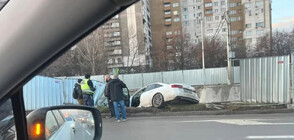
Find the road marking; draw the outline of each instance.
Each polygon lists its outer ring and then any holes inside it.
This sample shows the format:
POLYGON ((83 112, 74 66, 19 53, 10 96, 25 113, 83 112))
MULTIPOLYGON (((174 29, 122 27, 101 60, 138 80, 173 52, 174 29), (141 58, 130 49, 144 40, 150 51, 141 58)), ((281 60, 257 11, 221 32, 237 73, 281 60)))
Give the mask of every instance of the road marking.
POLYGON ((91 136, 91 134, 88 130, 84 130, 87 132, 85 133, 89 133, 87 134, 91 136))
POLYGON ((248 125, 294 125, 294 123, 279 123, 265 122, 261 122, 265 120, 266 119, 225 119, 223 120, 205 120, 189 121, 180 121, 180 123, 193 123, 210 122, 215 122, 227 124, 238 125, 243 125, 241 126, 248 125))
POLYGON ((246 139, 293 139, 294 137, 294 135, 282 135, 278 136, 247 136, 246 139))

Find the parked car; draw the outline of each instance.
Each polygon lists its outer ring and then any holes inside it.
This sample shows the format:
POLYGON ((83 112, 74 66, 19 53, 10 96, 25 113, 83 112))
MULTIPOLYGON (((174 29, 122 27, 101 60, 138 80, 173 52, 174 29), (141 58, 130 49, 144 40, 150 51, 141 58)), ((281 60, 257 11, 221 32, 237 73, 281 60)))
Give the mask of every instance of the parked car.
POLYGON ((183 84, 176 83, 172 84, 158 83, 154 83, 142 88, 135 93, 130 99, 130 106, 135 107, 150 107, 152 106, 158 108, 162 107, 166 101, 167 102, 177 100, 183 100, 188 101, 192 103, 196 103, 196 105, 199 101, 199 98, 194 88, 191 86, 183 84))
POLYGON ((75 119, 73 117, 69 116, 64 119, 71 124, 71 127, 74 133, 75 133, 76 128, 75 130, 76 127, 75 124, 75 119))

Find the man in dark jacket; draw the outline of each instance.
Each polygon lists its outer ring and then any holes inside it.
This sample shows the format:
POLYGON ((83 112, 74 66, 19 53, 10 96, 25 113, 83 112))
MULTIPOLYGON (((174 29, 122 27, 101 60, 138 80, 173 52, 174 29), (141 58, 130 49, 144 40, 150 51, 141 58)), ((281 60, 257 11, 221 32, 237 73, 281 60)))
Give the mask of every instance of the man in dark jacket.
POLYGON ((105 75, 105 78, 104 76, 106 84, 104 92, 104 96, 107 97, 108 101, 108 106, 111 114, 110 118, 115 117, 114 108, 113 103, 111 99, 109 94, 108 93, 108 89, 109 91, 108 86, 109 82, 113 79, 110 78, 110 75, 105 75))
POLYGON ((75 99, 77 99, 78 103, 81 105, 83 105, 83 95, 80 83, 82 82, 82 79, 78 79, 78 81, 76 84, 75 82, 74 89, 73 93, 74 92, 73 94, 75 99))
POLYGON ((120 122, 120 114, 118 106, 120 105, 121 110, 122 114, 122 121, 126 121, 126 110, 125 105, 123 92, 123 88, 126 88, 126 85, 122 81, 118 79, 118 75, 116 75, 112 78, 114 79, 110 81, 108 85, 108 91, 107 91, 110 96, 111 100, 112 102, 113 100, 114 111, 115 109, 116 120, 117 118, 116 122, 120 122))

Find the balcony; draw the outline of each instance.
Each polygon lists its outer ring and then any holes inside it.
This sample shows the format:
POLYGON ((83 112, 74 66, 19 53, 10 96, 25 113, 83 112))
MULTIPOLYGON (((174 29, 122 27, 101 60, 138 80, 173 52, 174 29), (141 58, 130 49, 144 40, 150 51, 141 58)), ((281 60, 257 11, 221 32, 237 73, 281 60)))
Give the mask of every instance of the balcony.
POLYGON ((165 14, 165 18, 171 18, 171 14, 165 14))
POLYGON ((171 7, 169 5, 168 7, 164 7, 164 11, 170 11, 171 9, 171 7))
POLYGON ((170 0, 164 0, 164 4, 166 4, 170 3, 170 0))
POLYGON ((172 21, 165 21, 165 25, 168 26, 172 25, 172 21))
POLYGON ((166 38, 170 39, 168 38, 173 38, 175 36, 173 35, 166 35, 166 38))

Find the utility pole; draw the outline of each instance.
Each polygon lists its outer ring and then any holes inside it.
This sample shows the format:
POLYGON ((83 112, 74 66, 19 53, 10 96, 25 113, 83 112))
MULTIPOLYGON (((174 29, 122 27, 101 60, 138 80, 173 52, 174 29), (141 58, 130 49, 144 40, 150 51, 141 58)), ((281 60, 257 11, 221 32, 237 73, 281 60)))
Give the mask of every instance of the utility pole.
POLYGON ((202 41, 202 62, 203 76, 204 78, 203 79, 204 87, 206 84, 206 80, 205 65, 205 61, 204 46, 204 32, 205 28, 204 25, 205 27, 204 22, 204 15, 202 15, 201 22, 201 27, 202 41))
POLYGON ((226 14, 227 30, 227 67, 228 75, 228 79, 227 81, 228 85, 232 85, 232 71, 231 71, 232 69, 230 55, 231 51, 231 47, 230 44, 231 46, 230 42, 231 44, 230 39, 230 21, 229 14, 230 8, 229 10, 230 5, 229 0, 227 0, 226 8, 227 12, 226 14))

